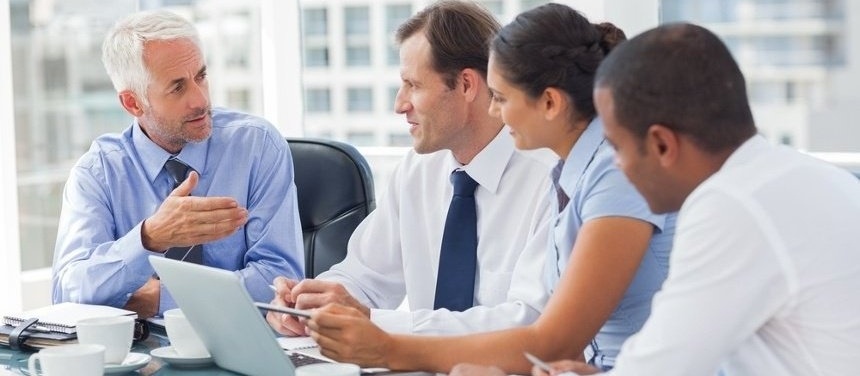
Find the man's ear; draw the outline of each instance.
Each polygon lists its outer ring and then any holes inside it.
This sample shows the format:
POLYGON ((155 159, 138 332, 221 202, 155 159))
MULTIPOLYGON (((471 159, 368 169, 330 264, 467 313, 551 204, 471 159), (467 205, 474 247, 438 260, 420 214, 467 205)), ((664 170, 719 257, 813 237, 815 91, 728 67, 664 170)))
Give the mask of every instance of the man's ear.
POLYGON ((135 94, 130 90, 124 90, 118 94, 119 101, 124 109, 130 114, 135 117, 139 117, 143 115, 143 104, 139 100, 136 94, 135 94))
POLYGON ((483 82, 483 78, 480 73, 475 70, 470 68, 466 68, 461 71, 458 79, 459 79, 463 86, 457 88, 461 90, 467 101, 474 101, 477 97, 481 90, 487 91, 486 85, 483 82))
POLYGON ((654 153, 658 158, 662 167, 668 167, 676 163, 680 152, 680 140, 677 133, 672 129, 661 124, 653 124, 647 129, 645 140, 645 147, 648 152, 654 153))

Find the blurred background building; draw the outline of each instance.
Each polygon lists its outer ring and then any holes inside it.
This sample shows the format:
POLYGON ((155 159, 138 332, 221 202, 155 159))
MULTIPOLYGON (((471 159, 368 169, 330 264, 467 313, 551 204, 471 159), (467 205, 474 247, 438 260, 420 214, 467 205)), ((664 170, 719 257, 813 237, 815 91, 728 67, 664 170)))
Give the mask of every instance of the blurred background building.
MULTIPOLYGON (((394 114, 393 103, 399 84, 399 57, 393 34, 399 24, 431 1, 427 0, 245 0, 0 0, 0 6, 9 6, 10 46, 0 37, 0 47, 11 51, 16 170, 17 175, 11 184, 17 184, 20 267, 35 290, 45 291, 49 277, 63 186, 70 168, 98 134, 121 131, 132 122, 120 105, 99 58, 102 37, 115 20, 138 9, 166 7, 194 21, 199 26, 208 64, 212 103, 263 115, 272 109, 266 107, 266 47, 273 37, 286 56, 301 56, 294 67, 274 66, 275 71, 299 77, 302 88, 283 100, 296 105, 287 109, 298 124, 287 124, 269 117, 285 134, 339 139, 358 146, 372 164, 378 194, 384 192, 388 175, 411 142, 403 116, 394 114), (268 14, 273 5, 295 17, 268 14), (275 20, 274 36, 267 34, 266 20, 275 20), (291 29, 295 28, 296 41, 285 36, 291 29)), ((860 152, 860 129, 850 120, 860 118, 856 105, 860 96, 851 84, 860 82, 860 30, 848 26, 860 21, 860 3, 844 0, 661 0, 571 0, 562 2, 578 8, 595 21, 602 20, 604 3, 630 8, 630 13, 643 4, 663 22, 686 20, 702 24, 721 36, 735 55, 747 77, 748 90, 759 128, 771 141, 818 152, 860 152)), ((485 0, 479 2, 505 23, 522 11, 546 2, 529 0, 485 0)), ((46 304, 47 295, 39 293, 24 306, 46 304)))
POLYGON ((747 79, 748 93, 759 128, 770 140, 810 151, 823 152, 860 151, 860 126, 851 120, 860 117, 860 110, 856 105, 860 97, 852 84, 860 81, 860 30, 852 25, 860 21, 860 4, 856 1, 830 0, 661 0, 661 22, 690 21, 703 25, 721 36, 739 63, 747 79))

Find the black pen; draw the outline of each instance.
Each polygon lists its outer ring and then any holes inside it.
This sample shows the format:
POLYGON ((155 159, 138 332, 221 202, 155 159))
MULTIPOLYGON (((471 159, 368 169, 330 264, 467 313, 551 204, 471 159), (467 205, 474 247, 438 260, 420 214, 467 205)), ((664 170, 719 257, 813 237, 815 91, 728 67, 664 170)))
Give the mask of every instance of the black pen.
POLYGON ((302 318, 311 318, 311 311, 307 310, 303 310, 291 308, 283 306, 279 306, 273 305, 267 303, 255 302, 255 306, 258 308, 281 313, 287 314, 295 317, 302 318))

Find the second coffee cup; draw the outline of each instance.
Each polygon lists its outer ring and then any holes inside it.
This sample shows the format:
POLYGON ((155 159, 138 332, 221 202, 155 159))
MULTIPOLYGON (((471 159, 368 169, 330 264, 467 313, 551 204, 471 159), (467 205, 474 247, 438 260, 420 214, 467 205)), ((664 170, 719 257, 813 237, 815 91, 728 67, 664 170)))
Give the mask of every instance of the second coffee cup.
POLYGON ((105 346, 105 363, 110 364, 121 364, 127 356, 130 350, 132 344, 134 327, 134 318, 130 316, 118 316, 114 317, 103 317, 86 319, 78 321, 77 326, 77 332, 78 342, 82 344, 93 344, 105 346))
POLYGON ((180 309, 172 309, 164 312, 165 328, 171 345, 177 354, 183 357, 192 358, 203 358, 211 356, 200 338, 180 309))

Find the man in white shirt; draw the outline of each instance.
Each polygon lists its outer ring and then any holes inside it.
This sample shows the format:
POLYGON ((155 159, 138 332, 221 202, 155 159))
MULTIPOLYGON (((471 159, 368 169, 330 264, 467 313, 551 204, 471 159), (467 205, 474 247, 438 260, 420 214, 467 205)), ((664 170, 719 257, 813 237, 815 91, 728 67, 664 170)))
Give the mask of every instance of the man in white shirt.
MULTIPOLYGON (((617 163, 657 213, 680 209, 668 278, 654 300, 651 316, 641 331, 624 344, 611 375, 713 375, 720 371, 725 375, 857 375, 860 350, 860 256, 856 234, 860 216, 860 182, 846 171, 781 146, 773 146, 757 133, 748 104, 743 76, 726 47, 713 33, 688 23, 660 26, 622 44, 603 62, 598 73, 595 94, 596 105, 604 121, 607 139, 617 148, 617 163)), ((584 375, 595 372, 583 364, 555 363, 556 369, 572 369, 584 375)), ((535 368, 534 375, 546 375, 535 368)))
MULTIPOLYGON (((487 115, 491 97, 486 82, 488 42, 500 26, 490 13, 474 3, 462 1, 444 1, 430 5, 402 25, 397 33, 400 50, 402 84, 395 102, 396 111, 406 116, 415 145, 393 174, 387 192, 374 211, 355 231, 350 240, 346 259, 312 280, 299 281, 277 278, 275 303, 306 309, 336 302, 357 308, 388 332, 442 334, 493 330, 528 324, 537 318, 549 295, 541 280, 549 209, 546 192, 550 189, 547 166, 514 150, 513 140, 501 121, 487 115), (434 308, 441 245, 452 189, 450 177, 454 170, 464 170, 478 185, 475 194, 477 213, 477 267, 474 286, 462 286, 474 290, 473 307, 462 311, 434 308), (405 297, 411 311, 395 311, 405 297)), ((288 335, 305 334, 304 325, 287 315, 271 313, 266 317, 275 330, 288 335)))

